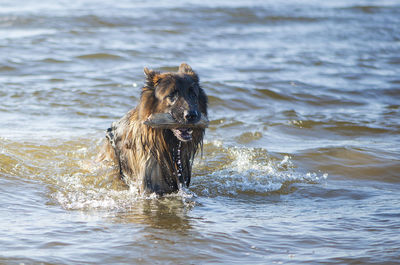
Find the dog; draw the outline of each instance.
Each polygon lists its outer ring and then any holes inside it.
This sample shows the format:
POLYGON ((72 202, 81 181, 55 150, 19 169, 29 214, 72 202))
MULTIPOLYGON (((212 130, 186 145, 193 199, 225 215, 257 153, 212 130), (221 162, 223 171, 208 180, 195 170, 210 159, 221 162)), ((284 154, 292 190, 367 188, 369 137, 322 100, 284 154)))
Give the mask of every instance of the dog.
POLYGON ((207 120, 208 97, 199 84, 199 77, 188 64, 182 63, 177 72, 168 72, 164 73, 144 68, 144 72, 146 77, 138 105, 119 120, 113 123, 106 133, 106 140, 99 154, 97 161, 113 161, 118 168, 120 176, 127 184, 136 186, 140 193, 154 193, 161 195, 178 191, 182 185, 189 187, 194 157, 198 150, 203 147, 203 140, 206 125, 200 125, 202 121, 207 120), (162 115, 169 118, 170 126, 166 126, 150 119, 157 114, 162 115))

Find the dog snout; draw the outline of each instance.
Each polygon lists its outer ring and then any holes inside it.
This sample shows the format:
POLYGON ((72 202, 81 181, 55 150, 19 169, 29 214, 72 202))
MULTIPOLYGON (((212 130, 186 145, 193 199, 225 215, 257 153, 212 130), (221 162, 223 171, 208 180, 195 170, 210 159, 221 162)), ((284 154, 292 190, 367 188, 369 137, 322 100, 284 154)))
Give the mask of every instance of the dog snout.
POLYGON ((198 121, 200 119, 200 115, 198 111, 196 110, 191 110, 189 111, 185 111, 184 114, 185 120, 190 123, 194 123, 198 121))

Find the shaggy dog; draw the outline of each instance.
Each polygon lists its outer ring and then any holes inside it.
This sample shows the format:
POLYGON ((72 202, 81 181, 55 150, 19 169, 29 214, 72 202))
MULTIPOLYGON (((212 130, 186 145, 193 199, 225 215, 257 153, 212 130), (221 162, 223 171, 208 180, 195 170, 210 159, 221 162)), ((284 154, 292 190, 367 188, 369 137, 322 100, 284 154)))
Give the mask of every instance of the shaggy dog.
POLYGON ((132 109, 118 121, 112 123, 112 127, 107 130, 106 140, 98 157, 98 161, 110 160, 119 166, 121 178, 129 185, 135 185, 142 194, 144 192, 162 194, 178 191, 181 185, 189 186, 191 175, 193 160, 198 148, 202 146, 203 138, 205 131, 205 126, 197 126, 201 120, 207 119, 207 96, 199 84, 199 78, 189 65, 182 63, 179 68, 178 72, 172 72, 162 73, 145 68, 146 82, 142 90, 140 100, 136 108, 132 109), (155 114, 170 115, 173 125, 165 128, 161 125, 153 128, 148 121, 155 114))

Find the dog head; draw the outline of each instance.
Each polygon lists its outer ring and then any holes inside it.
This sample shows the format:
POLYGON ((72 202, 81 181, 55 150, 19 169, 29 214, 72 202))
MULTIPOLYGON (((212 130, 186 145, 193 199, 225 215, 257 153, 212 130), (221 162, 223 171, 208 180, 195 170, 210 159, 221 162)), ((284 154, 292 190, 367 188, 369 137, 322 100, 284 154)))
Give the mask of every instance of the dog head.
POLYGON ((189 65, 182 63, 179 68, 178 72, 174 72, 162 73, 145 68, 144 72, 146 76, 146 83, 142 91, 141 100, 139 104, 139 118, 143 120, 147 119, 153 113, 170 113, 176 122, 180 124, 179 128, 171 130, 176 137, 181 141, 186 142, 192 140, 193 129, 184 126, 197 123, 200 119, 202 115, 207 115, 207 97, 199 84, 199 80, 198 76, 189 65))

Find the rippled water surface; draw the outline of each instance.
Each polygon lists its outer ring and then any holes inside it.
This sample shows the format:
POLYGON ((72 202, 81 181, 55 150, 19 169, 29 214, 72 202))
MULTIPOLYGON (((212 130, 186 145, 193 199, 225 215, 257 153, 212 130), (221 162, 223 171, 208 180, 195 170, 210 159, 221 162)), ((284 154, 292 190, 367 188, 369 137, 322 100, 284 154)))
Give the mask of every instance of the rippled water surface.
POLYGON ((93 264, 194 264, 217 263, 253 264, 400 264, 400 5, 398 1, 224 1, 66 1, 20 1, 2 0, 0 7, 0 263, 93 264), (173 72, 181 62, 187 62, 196 70, 209 97, 210 126, 206 133, 203 154, 195 160, 192 186, 175 194, 163 197, 137 195, 135 188, 128 188, 112 175, 114 169, 99 166, 93 162, 108 126, 137 104, 144 77, 143 67, 173 72))

